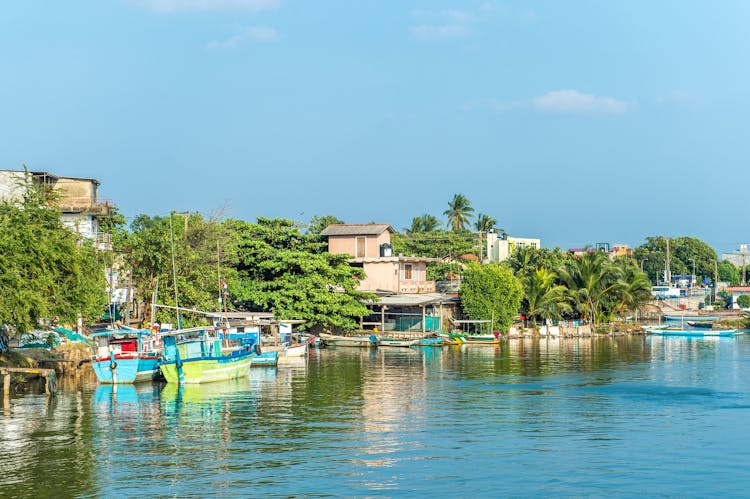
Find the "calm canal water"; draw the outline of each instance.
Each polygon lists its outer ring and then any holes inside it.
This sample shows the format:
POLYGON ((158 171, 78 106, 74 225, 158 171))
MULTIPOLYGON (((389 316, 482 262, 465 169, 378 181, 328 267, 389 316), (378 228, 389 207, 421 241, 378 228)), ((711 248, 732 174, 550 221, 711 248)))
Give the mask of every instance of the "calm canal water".
POLYGON ((89 384, 67 387, 49 402, 44 396, 18 396, 0 414, 0 497, 127 497, 410 496, 664 496, 750 496, 750 337, 718 339, 644 338, 557 340, 515 340, 498 347, 457 347, 441 349, 330 349, 312 353, 307 363, 272 370, 254 369, 248 379, 177 390, 172 384, 111 387, 89 384))

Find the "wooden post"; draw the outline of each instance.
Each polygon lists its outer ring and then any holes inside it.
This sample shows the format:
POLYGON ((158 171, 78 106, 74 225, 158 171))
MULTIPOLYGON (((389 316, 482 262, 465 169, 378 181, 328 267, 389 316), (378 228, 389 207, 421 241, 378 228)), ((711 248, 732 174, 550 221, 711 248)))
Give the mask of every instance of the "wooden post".
POLYGON ((3 395, 7 403, 10 394, 11 376, 10 372, 8 371, 2 371, 3 377, 3 395))
POLYGON ((386 307, 385 305, 381 305, 381 332, 384 332, 385 330, 385 313, 386 307))
POLYGON ((425 305, 422 305, 422 335, 425 335, 426 331, 426 309, 425 305))

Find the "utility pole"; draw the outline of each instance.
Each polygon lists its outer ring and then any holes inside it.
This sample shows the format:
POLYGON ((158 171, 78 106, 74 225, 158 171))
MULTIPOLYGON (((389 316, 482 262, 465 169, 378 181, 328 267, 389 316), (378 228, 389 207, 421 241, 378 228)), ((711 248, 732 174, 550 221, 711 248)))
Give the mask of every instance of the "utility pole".
POLYGON ((671 273, 670 250, 670 239, 666 237, 666 248, 665 271, 665 284, 671 287, 671 273))

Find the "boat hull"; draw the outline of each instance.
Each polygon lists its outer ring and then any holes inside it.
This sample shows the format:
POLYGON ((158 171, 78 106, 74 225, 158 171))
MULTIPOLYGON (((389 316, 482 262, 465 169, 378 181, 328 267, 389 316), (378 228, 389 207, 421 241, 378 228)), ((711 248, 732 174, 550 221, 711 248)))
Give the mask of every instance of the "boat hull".
POLYGON ((408 348, 419 344, 419 340, 400 340, 382 339, 382 337, 379 341, 379 347, 395 347, 408 348))
POLYGON ((364 348, 377 347, 379 342, 376 337, 351 337, 322 334, 321 333, 320 338, 325 341, 327 346, 350 347, 355 347, 364 348))
POLYGON ((116 368, 112 369, 112 363, 109 357, 103 359, 92 361, 92 366, 99 382, 105 384, 130 384, 140 382, 153 380, 159 371, 158 358, 154 355, 149 356, 127 357, 122 357, 115 354, 114 364, 116 368))
POLYGON ((720 318, 717 316, 696 316, 692 315, 690 316, 684 315, 686 316, 674 315, 664 315, 665 320, 673 322, 684 321, 702 322, 707 321, 715 321, 720 318))
POLYGON ((701 337, 734 336, 739 332, 736 329, 726 330, 711 330, 707 329, 699 330, 679 330, 657 329, 647 329, 648 334, 663 336, 684 336, 701 337))
POLYGON ((278 352, 263 352, 263 353, 252 358, 251 367, 273 367, 277 366, 279 356, 278 352))
POLYGON ((307 349, 307 342, 302 344, 289 346, 285 348, 284 353, 285 357, 302 357, 306 355, 307 349))
POLYGON ((184 379, 180 380, 177 366, 174 361, 161 364, 161 371, 168 383, 198 384, 233 379, 248 375, 255 353, 248 352, 239 355, 211 358, 204 358, 190 359, 182 361, 182 370, 184 379))

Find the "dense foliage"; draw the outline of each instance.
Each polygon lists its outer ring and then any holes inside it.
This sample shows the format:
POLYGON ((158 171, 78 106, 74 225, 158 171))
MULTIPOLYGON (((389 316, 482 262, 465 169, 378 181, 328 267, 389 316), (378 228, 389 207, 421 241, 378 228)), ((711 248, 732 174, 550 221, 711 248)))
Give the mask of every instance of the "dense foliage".
POLYGON ((326 252, 326 243, 321 243, 318 239, 301 234, 295 223, 289 220, 259 218, 255 224, 230 219, 225 225, 232 233, 238 259, 239 286, 235 294, 245 307, 273 312, 277 318, 306 320, 305 327, 312 329, 348 330, 356 327, 356 319, 369 313, 361 300, 372 298, 369 294, 356 291, 358 280, 363 277, 361 269, 350 266, 348 255, 336 255, 326 252))
POLYGON ((15 333, 22 333, 37 326, 41 319, 58 317, 61 322, 75 323, 80 315, 85 319, 92 319, 103 312, 106 300, 105 262, 89 242, 81 239, 75 232, 64 226, 58 211, 49 207, 49 192, 29 183, 24 190, 26 194, 23 201, 17 203, 9 201, 0 203, 0 324, 15 333))
POLYGON ((402 234, 396 233, 391 236, 394 255, 398 255, 454 259, 468 254, 477 255, 479 247, 476 234, 466 231, 451 231, 435 230, 437 231, 402 234))
POLYGON ((492 320, 491 326, 493 330, 507 331, 518 312, 523 295, 523 288, 520 282, 506 266, 493 263, 484 265, 476 263, 471 263, 464 272, 460 288, 460 294, 463 310, 471 320, 492 320))
MULTIPOLYGON (((694 237, 670 238, 670 268, 673 275, 685 275, 692 274, 694 269, 699 281, 706 276, 713 278, 717 254, 708 244, 694 237)), ((644 244, 635 249, 634 256, 637 261, 642 263, 643 268, 651 282, 655 283, 663 280, 666 258, 666 249, 667 239, 663 237, 648 237, 644 244)))
MULTIPOLYGON (((130 232, 123 238, 118 249, 124 256, 126 267, 132 271, 132 280, 142 310, 148 311, 146 315, 150 320, 150 303, 154 292, 158 290, 156 300, 158 304, 175 306, 175 295, 172 258, 174 254, 174 265, 177 282, 177 303, 182 307, 214 312, 221 308, 222 279, 231 289, 237 287, 236 255, 233 251, 229 232, 217 221, 206 219, 198 214, 172 214, 165 217, 140 215, 131 223, 130 232), (174 238, 174 253, 172 252, 172 238, 174 238)), ((177 316, 173 310, 158 309, 156 319, 162 322, 174 322, 177 316)), ((204 322, 200 316, 183 314, 183 326, 204 322)))

